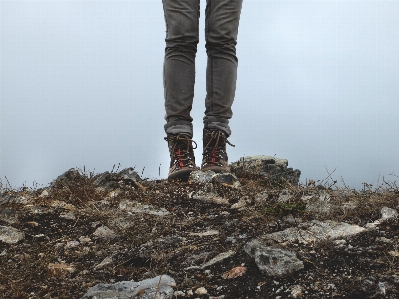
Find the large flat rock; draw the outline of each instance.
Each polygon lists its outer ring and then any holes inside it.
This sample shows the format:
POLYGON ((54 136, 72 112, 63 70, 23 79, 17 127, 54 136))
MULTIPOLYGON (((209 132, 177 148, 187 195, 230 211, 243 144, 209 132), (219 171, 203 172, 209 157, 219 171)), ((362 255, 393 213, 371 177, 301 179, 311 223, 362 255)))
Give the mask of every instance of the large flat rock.
POLYGON ((357 225, 347 224, 349 223, 331 221, 331 220, 324 221, 313 220, 313 221, 303 223, 296 227, 289 228, 279 232, 268 234, 263 237, 265 239, 270 239, 276 241, 280 243, 293 243, 298 241, 301 243, 320 242, 320 241, 344 238, 352 236, 365 231, 366 229, 357 225))
POLYGON ((172 287, 176 286, 175 280, 167 275, 163 275, 137 282, 131 281, 123 281, 111 284, 100 283, 88 289, 88 290, 81 299, 128 299, 137 297, 143 299, 168 299, 172 298, 174 292, 172 287))

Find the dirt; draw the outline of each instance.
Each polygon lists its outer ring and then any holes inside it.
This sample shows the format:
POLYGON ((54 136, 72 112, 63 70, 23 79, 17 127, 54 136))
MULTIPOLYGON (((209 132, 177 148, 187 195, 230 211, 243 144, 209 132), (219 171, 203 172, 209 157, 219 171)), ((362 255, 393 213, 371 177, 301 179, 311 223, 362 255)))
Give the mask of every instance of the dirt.
POLYGON ((182 291, 184 296, 177 293, 173 298, 271 298, 399 298, 399 219, 393 218, 381 223, 376 230, 368 230, 338 245, 332 240, 309 244, 297 243, 291 249, 304 264, 304 269, 284 277, 268 277, 261 272, 253 259, 243 251, 243 246, 252 239, 315 219, 343 222, 363 226, 380 218, 382 206, 398 209, 399 193, 396 188, 378 188, 366 191, 358 191, 332 187, 322 190, 330 194, 332 206, 328 213, 309 212, 301 197, 307 194, 317 194, 321 189, 314 186, 294 186, 280 182, 270 182, 266 177, 236 172, 241 185, 239 189, 220 183, 212 183, 213 192, 228 200, 229 205, 206 203, 191 196, 205 187, 200 183, 146 179, 136 183, 131 180, 116 180, 102 188, 97 182, 102 174, 80 173, 58 179, 52 186, 36 189, 2 190, 0 201, 0 225, 15 228, 24 233, 24 239, 15 244, 0 243, 0 298, 81 298, 88 288, 98 283, 112 283, 128 280, 138 281, 166 274, 176 279, 176 291, 182 291), (158 211, 162 208, 170 214, 162 216, 135 212, 121 208, 121 203, 134 202, 158 211), (228 251, 235 251, 233 255, 208 267, 200 267, 219 254, 228 251), (245 267, 246 271, 240 276, 228 279, 225 273, 238 266, 245 267), (277 201, 282 191, 288 189, 293 195, 287 204, 277 201), (112 232, 106 236, 95 236, 96 230, 106 227, 112 232), (267 199, 261 202, 254 200, 259 192, 267 192, 267 199), (194 291, 203 286, 207 294, 189 295, 188 290, 194 291), (241 200, 246 202, 242 208, 232 210, 231 205, 241 200), (343 204, 349 202, 356 204, 357 208, 343 208, 343 204))

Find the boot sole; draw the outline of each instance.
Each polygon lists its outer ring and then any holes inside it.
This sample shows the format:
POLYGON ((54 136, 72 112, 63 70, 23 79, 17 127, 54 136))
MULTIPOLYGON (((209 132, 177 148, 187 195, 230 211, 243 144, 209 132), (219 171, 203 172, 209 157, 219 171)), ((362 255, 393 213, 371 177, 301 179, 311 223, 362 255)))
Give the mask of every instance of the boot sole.
POLYGON ((174 172, 168 175, 168 179, 170 180, 177 179, 187 179, 192 171, 196 170, 191 168, 189 169, 182 169, 174 172))

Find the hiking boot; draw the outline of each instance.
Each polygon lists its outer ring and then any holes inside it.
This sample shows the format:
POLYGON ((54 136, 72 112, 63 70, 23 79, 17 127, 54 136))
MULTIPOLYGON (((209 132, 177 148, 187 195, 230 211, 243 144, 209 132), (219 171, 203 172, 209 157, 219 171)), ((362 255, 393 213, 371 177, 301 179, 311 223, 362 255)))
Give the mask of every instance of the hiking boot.
POLYGON ((171 161, 169 170, 168 179, 187 178, 192 171, 196 170, 195 159, 193 150, 195 149, 197 145, 189 136, 182 134, 169 134, 164 138, 168 143, 171 161), (192 142, 196 145, 194 149, 193 147, 192 142))
POLYGON ((230 169, 228 165, 228 157, 226 151, 226 143, 234 147, 234 145, 227 140, 226 133, 220 130, 203 129, 203 158, 201 166, 201 170, 205 171, 210 170, 218 173, 223 172, 230 172, 230 169))

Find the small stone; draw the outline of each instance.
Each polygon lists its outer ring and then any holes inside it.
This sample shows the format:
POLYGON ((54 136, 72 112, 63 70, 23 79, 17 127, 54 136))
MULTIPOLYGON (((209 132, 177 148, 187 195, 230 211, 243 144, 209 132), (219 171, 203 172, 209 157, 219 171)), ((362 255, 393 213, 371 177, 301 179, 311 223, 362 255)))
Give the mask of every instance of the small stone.
POLYGON ((376 241, 380 241, 386 243, 390 243, 394 242, 390 239, 383 237, 378 237, 377 236, 376 241))
POLYGON ((298 285, 294 285, 291 290, 291 296, 294 298, 299 298, 303 296, 303 290, 302 286, 298 285))
POLYGON ((230 173, 218 173, 212 176, 212 181, 216 183, 218 183, 222 185, 235 188, 239 188, 240 186, 240 184, 237 177, 234 174, 230 173))
POLYGON ((335 240, 334 243, 336 245, 345 245, 347 243, 346 240, 342 239, 340 240, 335 240))
POLYGON ((191 172, 188 180, 192 183, 198 183, 203 184, 211 182, 214 175, 216 175, 216 173, 212 171, 208 170, 209 171, 203 171, 197 170, 199 171, 193 171, 191 172))
POLYGON ((118 174, 122 179, 126 180, 130 180, 136 182, 142 181, 139 175, 134 169, 135 168, 129 167, 131 168, 126 168, 119 172, 118 174))
POLYGON ((187 294, 188 296, 192 296, 193 295, 193 291, 191 290, 187 290, 187 294))
POLYGON ((39 197, 47 197, 49 194, 47 190, 43 190, 40 195, 39 197))
POLYGON ((201 237, 208 236, 219 235, 219 231, 215 230, 208 230, 210 231, 206 231, 201 233, 191 233, 188 235, 193 236, 197 236, 201 237))
POLYGON ((60 214, 60 217, 65 219, 72 220, 76 220, 76 216, 75 215, 72 211, 67 212, 69 213, 60 214))
POLYGON ((141 203, 137 202, 127 201, 129 200, 125 200, 119 203, 119 209, 134 213, 141 213, 158 216, 165 216, 171 214, 164 208, 157 208, 153 206, 149 205, 145 205, 141 203))
POLYGON ((228 251, 226 252, 220 253, 220 254, 213 258, 209 261, 200 267, 203 269, 221 261, 234 255, 235 255, 236 252, 234 251, 228 251))
POLYGON ((269 197, 268 193, 265 191, 263 191, 259 193, 255 196, 255 202, 260 203, 264 203, 268 201, 269 197))
POLYGON ((65 246, 65 249, 68 249, 76 247, 80 245, 80 242, 76 241, 68 241, 65 246))
POLYGON ((112 230, 106 226, 100 226, 102 227, 98 227, 92 235, 100 239, 112 239, 117 237, 116 233, 112 230))
POLYGON ((389 208, 387 207, 383 207, 381 210, 382 219, 386 220, 387 219, 398 217, 398 212, 394 209, 389 208))
POLYGON ((191 197, 194 199, 199 200, 206 203, 212 203, 220 205, 228 205, 229 203, 228 199, 224 198, 221 197, 214 193, 200 191, 191 197))
POLYGON ((175 297, 180 296, 185 296, 185 293, 182 291, 176 291, 174 292, 174 296, 177 296, 175 297))
POLYGON ((64 244, 60 242, 57 243, 53 246, 57 249, 58 249, 64 246, 64 244))
POLYGON ((71 265, 70 265, 63 263, 59 264, 49 263, 47 267, 47 274, 50 276, 65 276, 63 275, 74 273, 76 269, 71 265))
POLYGON ((81 236, 79 239, 80 243, 81 243, 83 244, 88 243, 93 241, 87 236, 81 236))
POLYGON ((244 200, 239 200, 239 201, 231 206, 231 209, 239 209, 245 207, 247 204, 248 203, 244 200))
POLYGON ((13 227, 3 226, 0 225, 0 241, 1 241, 8 244, 15 244, 19 242, 24 239, 25 236, 23 232, 21 232, 13 227))
POLYGON ((246 273, 247 269, 246 267, 238 266, 240 267, 236 267, 227 272, 226 272, 221 276, 225 279, 232 279, 241 276, 246 273))
POLYGON ((94 267, 94 270, 97 270, 105 267, 113 263, 113 258, 111 257, 106 257, 102 262, 94 267))
POLYGON ((194 292, 199 295, 203 295, 207 294, 207 290, 203 287, 199 287, 201 288, 196 288, 198 289, 194 292))

